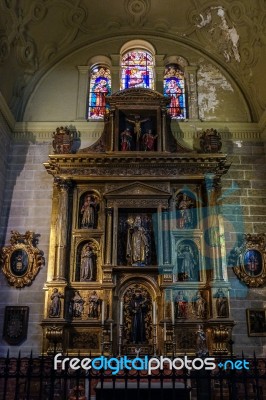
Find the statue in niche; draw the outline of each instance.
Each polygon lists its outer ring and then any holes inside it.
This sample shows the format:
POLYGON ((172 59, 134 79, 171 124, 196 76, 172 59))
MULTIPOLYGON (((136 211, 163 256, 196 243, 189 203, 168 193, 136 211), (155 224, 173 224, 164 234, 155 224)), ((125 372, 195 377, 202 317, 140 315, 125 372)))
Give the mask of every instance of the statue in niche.
POLYGON ((97 218, 98 208, 99 204, 97 199, 96 196, 95 196, 91 194, 87 194, 84 199, 84 201, 81 207, 80 213, 82 214, 81 224, 81 228, 96 228, 97 226, 97 218))
POLYGON ((131 151, 132 149, 132 133, 131 133, 129 128, 126 128, 121 134, 121 150, 124 151, 131 151))
POLYGON ((60 317, 61 309, 61 298, 64 298, 63 294, 61 294, 57 288, 54 288, 52 294, 50 298, 51 300, 49 310, 49 317, 60 317))
POLYGON ((101 302, 101 301, 96 291, 93 291, 89 297, 88 301, 89 305, 89 309, 88 316, 90 318, 99 318, 99 309, 101 302))
POLYGON ((182 289, 181 292, 180 290, 175 298, 175 317, 178 318, 183 318, 183 319, 187 318, 187 313, 188 299, 185 295, 183 291, 182 289))
POLYGON ((135 219, 132 217, 128 218, 127 222, 129 226, 127 236, 127 259, 132 266, 142 266, 146 264, 149 250, 148 238, 144 227, 142 227, 142 223, 141 216, 136 216, 135 219))
POLYGON ((178 280, 183 281, 193 281, 198 280, 198 271, 196 258, 191 246, 187 244, 180 244, 177 249, 178 274, 178 280))
POLYGON ((145 319, 145 315, 148 310, 148 306, 147 299, 142 292, 137 288, 132 296, 131 300, 129 304, 129 310, 131 314, 132 318, 131 325, 131 339, 134 344, 140 344, 146 342, 145 319))
POLYGON ((205 318, 207 313, 207 305, 206 301, 202 296, 200 291, 197 291, 196 295, 192 298, 192 302, 193 310, 197 317, 198 318, 205 318))
POLYGON ((149 129, 142 137, 142 144, 144 151, 154 151, 155 147, 155 142, 158 136, 159 135, 153 135, 151 129, 149 129))
POLYGON ((216 307, 217 317, 221 318, 225 318, 228 317, 229 312, 228 311, 228 300, 223 291, 222 288, 219 288, 214 296, 216 299, 216 307))
POLYGON ((176 204, 178 209, 177 216, 177 228, 180 229, 189 229, 194 228, 195 224, 193 216, 193 208, 195 208, 195 202, 185 193, 181 193, 177 198, 176 204))
POLYGON ((73 298, 71 299, 70 310, 70 314, 72 314, 72 317, 75 318, 81 318, 84 310, 84 304, 85 302, 81 296, 79 292, 80 291, 75 291, 73 298))
POLYGON ((86 243, 83 247, 81 253, 80 277, 80 282, 87 281, 95 281, 96 279, 97 262, 96 261, 97 256, 91 244, 92 243, 86 243))
POLYGON ((196 332, 196 352, 197 356, 201 357, 205 357, 209 354, 207 345, 207 341, 205 332, 203 330, 203 326, 199 324, 198 329, 196 332))

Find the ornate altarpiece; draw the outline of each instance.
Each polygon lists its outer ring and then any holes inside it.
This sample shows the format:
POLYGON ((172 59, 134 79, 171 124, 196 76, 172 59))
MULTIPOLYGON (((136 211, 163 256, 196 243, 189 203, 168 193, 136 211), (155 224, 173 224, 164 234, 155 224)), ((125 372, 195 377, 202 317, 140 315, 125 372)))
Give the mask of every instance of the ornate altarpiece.
POLYGON ((172 135, 166 107, 170 99, 149 89, 127 89, 108 97, 109 111, 105 118, 105 127, 101 138, 93 145, 74 154, 52 154, 45 166, 48 172, 54 176, 53 207, 51 231, 49 263, 44 316, 42 324, 44 333, 44 352, 60 351, 84 354, 136 354, 137 350, 144 354, 171 353, 196 353, 196 333, 200 324, 206 334, 210 354, 225 354, 229 352, 233 321, 230 317, 229 302, 229 286, 226 269, 223 226, 218 203, 221 176, 229 170, 225 154, 209 151, 205 153, 184 148, 172 135))

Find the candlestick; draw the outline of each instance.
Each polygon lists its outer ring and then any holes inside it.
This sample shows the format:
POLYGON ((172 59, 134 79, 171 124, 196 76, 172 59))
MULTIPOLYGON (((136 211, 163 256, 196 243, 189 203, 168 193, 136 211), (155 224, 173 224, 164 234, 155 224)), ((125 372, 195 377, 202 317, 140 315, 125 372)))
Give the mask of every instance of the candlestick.
POLYGON ((123 303, 121 300, 120 305, 120 325, 123 325, 123 303))
POLYGON ((156 322, 156 303, 157 302, 153 301, 153 323, 155 326, 156 322))
POLYGON ((164 322, 164 341, 166 341, 166 322, 164 322))
POLYGON ((103 299, 102 304, 102 316, 101 314, 102 318, 102 325, 104 325, 104 320, 105 314, 104 316, 105 312, 105 303, 103 299))

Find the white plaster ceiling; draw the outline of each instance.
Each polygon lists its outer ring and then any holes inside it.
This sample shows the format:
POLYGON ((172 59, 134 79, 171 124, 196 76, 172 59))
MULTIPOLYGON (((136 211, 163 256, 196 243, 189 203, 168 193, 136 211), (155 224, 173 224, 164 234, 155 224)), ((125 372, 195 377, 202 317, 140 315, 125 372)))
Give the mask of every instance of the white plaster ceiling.
MULTIPOLYGON (((0 91, 17 119, 23 119, 23 110, 13 98, 19 99, 25 105, 39 79, 56 63, 69 54, 89 43, 100 43, 104 39, 115 37, 146 39, 160 37, 185 45, 208 57, 221 66, 236 83, 246 99, 254 122, 265 120, 266 93, 265 76, 266 54, 266 0, 224 0, 220 1, 194 0, 67 0, 0 0, 0 91)), ((109 56, 107 48, 105 56, 109 56)))

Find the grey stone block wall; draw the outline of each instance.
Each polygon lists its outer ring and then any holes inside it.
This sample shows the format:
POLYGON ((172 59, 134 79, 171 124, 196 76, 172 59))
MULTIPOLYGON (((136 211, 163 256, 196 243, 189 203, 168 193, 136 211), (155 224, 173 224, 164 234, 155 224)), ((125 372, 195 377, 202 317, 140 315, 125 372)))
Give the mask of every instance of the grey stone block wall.
MULTIPOLYGON (((228 256, 240 237, 243 233, 266 233, 266 177, 265 166, 266 162, 265 151, 265 147, 263 142, 228 142, 223 145, 223 152, 228 153, 228 161, 232 163, 229 172, 222 178, 223 196, 224 196, 222 210, 225 226, 226 249, 228 256)), ((230 302, 231 314, 236 324, 233 331, 234 349, 235 353, 241 355, 242 351, 248 355, 252 355, 254 351, 259 355, 266 354, 266 341, 265 337, 249 337, 247 329, 246 309, 255 308, 265 308, 266 304, 266 288, 250 289, 237 278, 232 269, 228 267, 229 280, 231 285, 230 296, 230 302)))
POLYGON ((50 144, 44 143, 13 143, 12 147, 8 155, 6 181, 3 199, 3 206, 1 218, 1 233, 4 238, 5 245, 9 245, 10 234, 11 230, 16 230, 22 233, 31 230, 40 235, 38 247, 44 252, 45 264, 41 269, 32 284, 21 289, 17 289, 9 285, 6 279, 2 273, 0 275, 0 282, 1 286, 0 297, 0 354, 6 354, 8 347, 14 356, 20 351, 24 354, 29 354, 31 349, 36 356, 42 351, 42 330, 40 323, 43 317, 44 297, 44 292, 43 288, 47 277, 47 265, 49 246, 52 189, 53 185, 52 177, 48 175, 42 163, 47 161, 50 148, 50 144), (27 340, 20 346, 10 346, 2 339, 4 310, 6 305, 12 305, 29 306, 29 320, 27 340))

